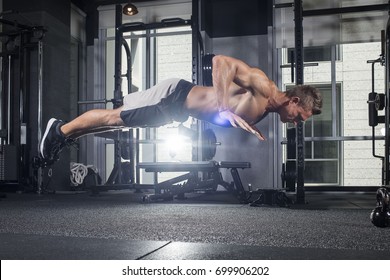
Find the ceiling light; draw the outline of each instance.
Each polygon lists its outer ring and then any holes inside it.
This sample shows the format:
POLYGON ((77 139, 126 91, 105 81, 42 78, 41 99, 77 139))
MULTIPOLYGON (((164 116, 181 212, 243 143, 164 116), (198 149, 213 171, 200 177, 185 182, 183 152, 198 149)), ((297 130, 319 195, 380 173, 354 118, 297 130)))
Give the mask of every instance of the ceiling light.
POLYGON ((123 8, 123 14, 130 16, 134 15, 138 13, 138 10, 136 6, 131 3, 131 1, 129 1, 128 4, 126 4, 123 8))

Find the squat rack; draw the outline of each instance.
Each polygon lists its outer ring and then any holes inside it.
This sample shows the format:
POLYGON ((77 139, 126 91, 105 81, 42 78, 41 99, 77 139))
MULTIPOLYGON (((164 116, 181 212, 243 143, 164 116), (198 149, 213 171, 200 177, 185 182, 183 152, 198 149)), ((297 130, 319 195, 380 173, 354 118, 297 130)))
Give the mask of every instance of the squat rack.
MULTIPOLYGON (((112 102, 115 109, 121 105, 123 95, 121 90, 122 82, 122 77, 126 76, 128 81, 129 94, 131 94, 131 56, 129 47, 123 37, 123 33, 133 31, 146 31, 159 28, 164 28, 184 26, 192 26, 192 78, 194 83, 198 83, 201 79, 200 66, 201 56, 203 53, 203 43, 199 28, 199 0, 194 0, 192 3, 192 14, 191 19, 174 18, 146 24, 141 22, 122 23, 122 5, 119 4, 115 6, 115 43, 114 48, 115 52, 114 63, 114 98, 111 100, 102 100, 95 102, 112 102), (122 61, 122 46, 125 47, 126 53, 128 57, 128 71, 124 76, 121 71, 122 61)), ((122 185, 125 188, 131 188, 140 187, 139 177, 139 168, 137 168, 139 161, 137 150, 140 144, 138 129, 134 133, 132 129, 127 136, 130 139, 134 139, 131 144, 130 153, 130 178, 131 184, 123 184, 122 180, 121 147, 120 142, 122 137, 120 132, 113 137, 114 143, 114 167, 106 183, 105 187, 121 188, 122 185)), ((94 101, 87 101, 85 102, 79 102, 79 104, 86 103, 84 104, 95 103, 94 101)))
MULTIPOLYGON (((336 8, 325 9, 303 10, 303 0, 295 0, 291 3, 276 4, 273 8, 285 8, 294 7, 294 15, 295 55, 295 77, 296 85, 300 85, 304 84, 304 64, 303 41, 303 21, 304 17, 320 16, 353 13, 375 11, 384 11, 389 10, 390 0, 388 4, 383 4, 336 8)), ((389 74, 390 62, 387 58, 390 54, 390 19, 387 24, 386 35, 386 50, 385 54, 386 58, 386 102, 385 122, 386 130, 385 141, 384 178, 383 183, 387 186, 389 185, 390 177, 389 163, 390 151, 390 133, 389 129, 390 125, 390 107, 389 103, 390 97, 390 72, 389 74)), ((296 203, 303 204, 305 203, 304 168, 305 168, 304 140, 304 127, 303 122, 299 122, 296 128, 296 176, 296 203)), ((292 69, 294 66, 292 62, 292 69)))
MULTIPOLYGON (((192 20, 186 20, 179 18, 167 19, 160 22, 151 23, 147 24, 139 22, 131 23, 122 23, 122 5, 116 5, 115 14, 115 54, 114 83, 115 87, 114 90, 114 108, 120 107, 123 94, 121 90, 122 80, 121 64, 122 62, 122 54, 121 49, 123 44, 126 48, 127 43, 123 38, 123 33, 133 31, 142 31, 160 28, 166 28, 192 25, 192 20)), ((114 140, 114 168, 107 182, 108 184, 112 184, 114 182, 121 184, 121 150, 120 139, 118 140, 114 140)), ((137 145, 133 145, 130 152, 131 157, 130 162, 130 176, 132 183, 139 184, 139 170, 136 168, 139 161, 136 149, 137 145)), ((130 89, 131 87, 131 64, 128 69, 127 77, 130 89)), ((129 134, 130 140, 134 137, 132 129, 129 134)), ((128 58, 130 55, 130 51, 127 46, 126 50, 128 58)), ((137 132, 135 137, 136 142, 140 139, 137 132)))

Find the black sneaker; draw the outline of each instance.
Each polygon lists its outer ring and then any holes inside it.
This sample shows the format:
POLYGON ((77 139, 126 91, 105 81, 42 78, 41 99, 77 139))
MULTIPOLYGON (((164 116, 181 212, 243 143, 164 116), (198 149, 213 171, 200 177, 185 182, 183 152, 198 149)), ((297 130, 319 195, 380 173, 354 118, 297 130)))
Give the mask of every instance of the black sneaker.
POLYGON ((53 162, 59 159, 59 154, 65 145, 67 140, 60 130, 60 128, 64 123, 63 121, 51 118, 48 123, 44 134, 41 140, 39 147, 39 151, 41 156, 44 160, 49 162, 53 162))

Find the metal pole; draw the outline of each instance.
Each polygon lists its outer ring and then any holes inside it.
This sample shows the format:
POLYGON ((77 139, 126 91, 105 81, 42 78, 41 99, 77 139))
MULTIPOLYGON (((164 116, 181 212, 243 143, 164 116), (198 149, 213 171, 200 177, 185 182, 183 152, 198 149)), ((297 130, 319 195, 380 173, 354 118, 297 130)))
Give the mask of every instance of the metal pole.
POLYGON ((390 58, 389 60, 390 52, 390 17, 387 22, 386 31, 386 42, 385 57, 386 65, 385 90, 386 94, 385 123, 385 144, 384 175, 384 185, 387 186, 389 185, 390 173, 389 167, 390 147, 390 107, 389 103, 390 99, 390 58))
POLYGON ((192 25, 192 77, 194 85, 199 83, 199 53, 198 49, 199 43, 199 37, 198 39, 199 33, 199 1, 197 0, 193 0, 192 3, 192 21, 191 19, 192 25))
MULTIPOLYGON (((43 103, 42 105, 43 97, 43 50, 43 46, 42 41, 39 41, 38 44, 38 110, 37 123, 38 127, 37 131, 38 135, 38 143, 39 143, 42 137, 42 109, 43 103)), ((39 146, 38 149, 39 151, 39 146)))
MULTIPOLYGON (((39 40, 38 45, 38 110, 37 123, 38 129, 37 127, 38 139, 38 152, 39 150, 39 144, 41 140, 42 136, 42 119, 43 87, 43 44, 41 40, 39 40)), ((40 194, 42 193, 43 179, 43 167, 40 166, 37 171, 37 193, 40 194)))
POLYGON ((375 11, 384 11, 389 9, 389 8, 388 4, 378 4, 376 5, 357 6, 347 7, 333 8, 325 9, 309 10, 303 11, 303 15, 304 17, 317 16, 323 16, 339 14, 354 13, 370 12, 375 11))
MULTIPOLYGON (((114 89, 114 99, 118 100, 122 98, 121 84, 122 84, 121 70, 122 48, 123 39, 122 34, 119 27, 121 26, 122 22, 122 6, 120 5, 116 5, 115 29, 115 59, 114 78, 115 82, 114 89)), ((115 101, 114 104, 114 108, 118 107, 115 101)))
MULTIPOLYGON (((122 97, 121 85, 122 85, 121 63, 122 55, 122 41, 123 37, 120 28, 122 24, 122 5, 116 5, 115 28, 115 55, 114 78, 115 82, 114 95, 114 100, 120 100, 122 97)), ((121 171, 121 149, 119 141, 120 140, 115 140, 114 145, 114 167, 117 171, 114 181, 119 184, 121 183, 122 172, 121 171)), ((118 106, 117 102, 114 102, 114 108, 117 108, 118 106)), ((121 132, 118 130, 118 136, 121 136, 121 132)), ((117 137, 120 139, 122 137, 117 137)))
MULTIPOLYGON (((203 84, 203 78, 202 71, 200 71, 201 58, 199 54, 199 46, 203 56, 204 52, 204 48, 199 26, 199 6, 201 2, 198 0, 192 0, 192 15, 191 19, 192 37, 192 79, 194 84, 203 84)), ((200 147, 201 143, 202 135, 204 128, 204 123, 201 121, 197 121, 196 124, 198 132, 198 137, 197 142, 193 149, 192 156, 193 161, 203 160, 203 156, 200 147)))
MULTIPOLYGON (((4 87, 1 87, 0 90, 0 132, 3 128, 3 124, 4 116, 3 117, 4 111, 4 92, 3 94, 4 87)), ((0 67, 1 65, 1 72, 4 73, 4 58, 2 57, 0 58, 1 62, 0 67)), ((0 136, 0 146, 2 143, 2 139, 0 136)), ((2 73, 1 75, 1 79, 4 80, 3 75, 2 73)))
MULTIPOLYGON (((332 45, 331 48, 331 79, 332 99, 332 120, 337 120, 337 95, 336 74, 336 45, 332 45)), ((332 135, 334 136, 338 136, 337 127, 337 125, 335 121, 333 121, 332 124, 332 135)))
POLYGON ((132 61, 130 48, 127 42, 123 37, 122 39, 122 43, 126 52, 127 60, 127 71, 126 76, 128 84, 128 93, 129 95, 132 91, 132 61))
POLYGON ((11 101, 11 73, 12 57, 10 54, 8 57, 8 66, 7 87, 8 85, 7 92, 7 97, 8 101, 7 108, 7 132, 8 130, 7 137, 7 144, 10 145, 11 143, 11 134, 12 130, 11 125, 11 101))
MULTIPOLYGON (((295 36, 295 53, 296 81, 296 85, 302 85, 304 82, 304 68, 303 61, 304 63, 303 50, 303 17, 302 0, 294 0, 294 4, 295 36)), ((297 133, 296 132, 297 144, 297 175, 296 198, 296 203, 303 204, 305 203, 304 178, 304 161, 305 157, 304 150, 304 122, 299 122, 296 127, 297 133)))

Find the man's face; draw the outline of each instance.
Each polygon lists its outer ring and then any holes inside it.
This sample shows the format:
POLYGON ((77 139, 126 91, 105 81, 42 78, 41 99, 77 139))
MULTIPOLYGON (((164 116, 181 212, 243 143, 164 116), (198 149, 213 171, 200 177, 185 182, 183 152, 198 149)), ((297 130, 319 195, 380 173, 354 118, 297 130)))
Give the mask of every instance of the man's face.
POLYGON ((282 122, 285 123, 289 122, 295 124, 293 125, 297 125, 297 123, 301 121, 305 121, 312 116, 312 112, 304 110, 300 105, 298 105, 300 100, 299 97, 292 97, 289 101, 284 104, 279 112, 280 116, 282 122))

